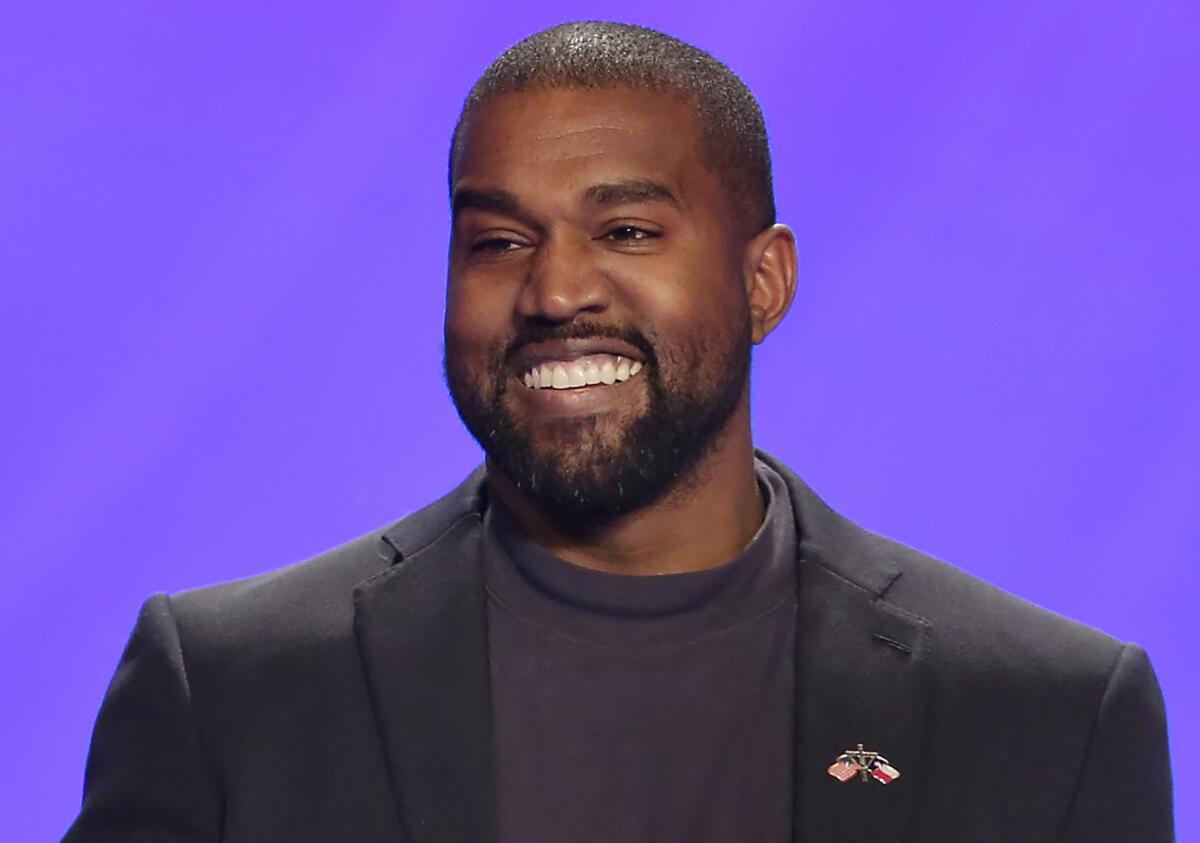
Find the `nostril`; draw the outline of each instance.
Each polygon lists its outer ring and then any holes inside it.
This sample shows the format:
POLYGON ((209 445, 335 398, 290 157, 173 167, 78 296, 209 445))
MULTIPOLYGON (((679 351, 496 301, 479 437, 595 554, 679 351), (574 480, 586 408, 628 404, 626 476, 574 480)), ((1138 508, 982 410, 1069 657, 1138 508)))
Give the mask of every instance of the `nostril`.
POLYGON ((603 273, 581 260, 569 260, 561 254, 563 248, 553 249, 545 248, 530 270, 520 301, 520 312, 527 317, 536 317, 555 322, 569 321, 581 312, 599 313, 607 309, 610 298, 609 282, 603 273))

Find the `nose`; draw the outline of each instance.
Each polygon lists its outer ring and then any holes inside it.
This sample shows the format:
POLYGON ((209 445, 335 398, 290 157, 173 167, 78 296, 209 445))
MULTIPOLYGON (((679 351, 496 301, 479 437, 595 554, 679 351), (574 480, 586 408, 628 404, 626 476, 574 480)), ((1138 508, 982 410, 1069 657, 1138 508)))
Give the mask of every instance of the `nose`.
POLYGON ((570 321, 581 313, 601 313, 609 307, 611 293, 609 282, 604 272, 596 264, 591 254, 590 241, 585 238, 572 238, 566 235, 552 235, 545 238, 538 248, 517 301, 518 314, 527 319, 560 323, 570 321))

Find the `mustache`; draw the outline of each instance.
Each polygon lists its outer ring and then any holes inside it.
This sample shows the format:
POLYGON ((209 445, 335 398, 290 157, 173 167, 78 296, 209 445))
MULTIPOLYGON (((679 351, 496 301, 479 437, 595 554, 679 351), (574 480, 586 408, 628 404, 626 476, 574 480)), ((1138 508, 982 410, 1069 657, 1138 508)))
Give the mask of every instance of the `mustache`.
POLYGON ((519 331, 509 343, 504 354, 505 364, 510 363, 523 347, 532 343, 561 340, 590 339, 612 339, 622 341, 638 349, 649 364, 657 363, 657 357, 653 346, 644 334, 631 326, 606 325, 588 322, 572 322, 564 325, 544 324, 531 324, 519 331))

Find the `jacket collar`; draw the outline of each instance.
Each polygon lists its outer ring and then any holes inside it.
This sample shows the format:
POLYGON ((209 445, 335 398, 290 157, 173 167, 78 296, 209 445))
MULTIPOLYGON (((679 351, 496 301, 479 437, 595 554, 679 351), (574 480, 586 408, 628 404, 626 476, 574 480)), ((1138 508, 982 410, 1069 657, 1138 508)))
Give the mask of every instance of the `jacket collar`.
POLYGON ((886 600, 887 593, 902 573, 896 545, 868 532, 832 511, 809 487, 784 466, 761 452, 758 456, 786 478, 798 524, 798 610, 795 695, 795 840, 813 841, 839 839, 849 833, 857 839, 902 840, 920 775, 927 690, 921 669, 929 638, 929 623, 886 600), (901 776, 889 785, 857 778, 843 782, 827 774, 827 768, 845 751, 860 745, 885 757, 901 776))
MULTIPOLYGON (((926 691, 920 669, 929 638, 928 622, 886 601, 887 592, 902 573, 895 545, 865 531, 833 512, 787 467, 760 451, 757 456, 786 479, 797 521, 799 613, 796 653, 795 760, 795 840, 837 839, 849 830, 868 839, 901 840, 919 777, 926 691), (825 772, 839 754, 860 744, 886 757, 902 776, 890 785, 855 780, 840 782, 825 772)), ((479 558, 480 518, 485 502, 482 466, 451 493, 385 530, 378 550, 394 564, 355 589, 355 631, 405 835, 414 843, 461 841, 484 843, 495 839, 492 732, 484 586, 479 558)))
POLYGON ((486 628, 486 607, 479 556, 480 514, 483 503, 483 469, 479 469, 451 493, 384 531, 377 551, 393 564, 355 588, 355 633, 405 839, 411 843, 454 841, 489 842, 494 836, 490 684, 486 628))

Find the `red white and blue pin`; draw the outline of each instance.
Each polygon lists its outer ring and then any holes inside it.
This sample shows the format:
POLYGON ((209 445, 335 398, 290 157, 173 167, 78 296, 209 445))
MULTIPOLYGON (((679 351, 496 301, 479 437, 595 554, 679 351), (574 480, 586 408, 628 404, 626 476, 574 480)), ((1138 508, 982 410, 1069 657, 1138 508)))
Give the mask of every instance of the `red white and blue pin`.
POLYGON ((876 752, 865 750, 863 744, 859 743, 857 748, 843 752, 827 770, 828 774, 844 783, 857 776, 864 782, 873 780, 886 785, 901 777, 899 770, 892 766, 888 760, 876 752))

